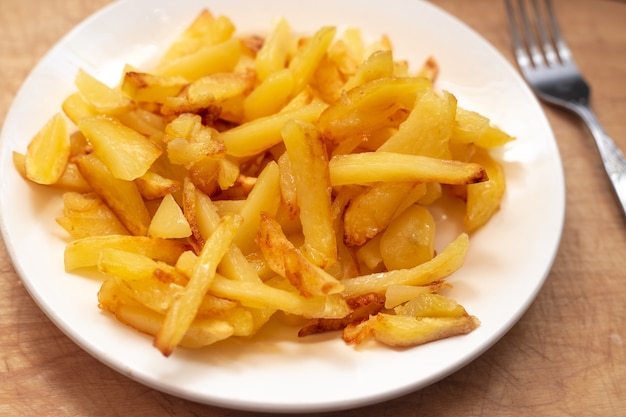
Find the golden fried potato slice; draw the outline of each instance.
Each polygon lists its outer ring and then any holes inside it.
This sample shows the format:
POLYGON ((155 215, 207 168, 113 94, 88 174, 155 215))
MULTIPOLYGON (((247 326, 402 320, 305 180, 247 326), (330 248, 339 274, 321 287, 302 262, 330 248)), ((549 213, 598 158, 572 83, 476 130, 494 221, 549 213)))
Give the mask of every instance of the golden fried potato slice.
POLYGON ((219 263, 228 250, 238 229, 242 222, 242 218, 235 215, 223 217, 213 233, 206 241, 199 255, 188 282, 182 295, 174 301, 167 313, 163 325, 155 337, 154 344, 157 349, 162 352, 164 356, 169 356, 180 342, 193 321, 201 303, 211 285, 219 263))
POLYGON ((336 27, 330 26, 325 26, 316 31, 311 38, 306 40, 303 46, 300 47, 289 63, 288 68, 292 71, 294 79, 294 87, 292 93, 292 98, 302 91, 312 78, 318 66, 322 60, 335 36, 336 32, 336 27))
POLYGON ((376 79, 356 87, 348 91, 337 101, 328 107, 320 116, 318 126, 328 141, 335 143, 339 143, 345 138, 356 135, 361 135, 388 126, 398 126, 414 106, 418 92, 431 87, 430 81, 424 78, 396 78, 392 77, 376 79))
MULTIPOLYGON (((108 279, 104 282, 98 293, 99 307, 104 310, 114 314, 119 321, 143 333, 153 336, 157 335, 165 320, 165 316, 150 309, 128 295, 118 286, 119 280, 108 279)), ((180 343, 181 347, 197 348, 209 345, 233 336, 235 332, 233 325, 224 320, 210 318, 194 320, 186 331, 180 343)))
POLYGON ((305 297, 297 293, 288 281, 281 277, 271 278, 263 283, 253 283, 228 279, 217 274, 211 286, 210 293, 222 297, 239 301, 242 305, 254 308, 264 309, 268 308, 282 311, 307 318, 341 318, 350 313, 351 309, 340 294, 334 294, 321 296, 305 297))
POLYGON ((130 234, 114 214, 95 193, 91 193, 85 194, 73 192, 68 192, 63 195, 64 204, 62 216, 56 218, 56 222, 64 228, 74 239, 78 239, 91 236, 118 235, 130 234))
POLYGON ((296 108, 292 110, 253 120, 226 131, 220 133, 220 137, 226 147, 227 154, 237 157, 243 157, 256 155, 280 143, 282 139, 281 134, 281 130, 286 122, 293 119, 305 122, 311 122, 316 121, 326 106, 324 103, 312 103, 307 105, 296 108))
POLYGON ((287 122, 282 130, 283 139, 289 159, 296 187, 296 198, 298 203, 300 219, 305 240, 301 249, 304 255, 312 262, 322 268, 333 264, 337 259, 337 246, 331 210, 331 185, 326 148, 318 130, 314 125, 293 120, 287 122))
POLYGON ((467 196, 466 213, 464 219, 465 226, 468 231, 473 231, 479 228, 483 225, 499 210, 501 201, 504 195, 506 186, 506 181, 502 167, 485 149, 477 148, 471 161, 481 164, 485 168, 490 180, 480 184, 467 185, 467 196))
POLYGON ((168 193, 162 200, 152 218, 147 232, 148 236, 169 239, 177 239, 189 237, 192 233, 191 228, 183 213, 181 208, 172 195, 168 193))
POLYGON ((154 238, 142 236, 111 235, 107 236, 94 236, 72 241, 65 247, 64 256, 65 269, 69 271, 81 268, 97 266, 101 250, 108 248, 117 249, 142 254, 156 260, 160 260, 173 265, 181 254, 191 248, 184 241, 154 238))
POLYGON ((347 297, 351 297, 368 293, 383 293, 388 287, 396 285, 426 285, 442 279, 448 276, 459 269, 462 265, 467 251, 469 247, 469 238, 467 234, 462 233, 441 252, 436 255, 433 259, 429 261, 409 269, 402 269, 350 278, 339 280, 344 286, 343 294, 347 297))
POLYGON ((280 275, 286 278, 303 296, 307 297, 339 293, 344 289, 339 281, 309 261, 286 237, 277 221, 266 213, 262 213, 257 236, 257 244, 260 248, 270 268, 280 275))
POLYGON ((457 99, 451 94, 445 91, 441 95, 431 89, 422 89, 417 97, 413 107, 406 120, 400 126, 397 132, 378 148, 378 152, 394 152, 432 157, 444 159, 450 159, 451 155, 448 144, 455 125, 455 117, 457 105, 457 99))
POLYGON ((235 67, 239 61, 242 53, 242 48, 241 41, 236 38, 231 38, 220 43, 206 46, 202 46, 197 50, 189 54, 167 62, 157 68, 155 71, 157 75, 170 76, 180 76, 190 81, 194 81, 206 75, 225 72, 231 72, 235 67))
POLYGON ((78 127, 92 146, 95 153, 115 177, 124 180, 131 181, 145 174, 157 158, 161 155, 162 151, 155 143, 148 138, 125 126, 115 119, 105 116, 96 116, 79 119, 78 127))
POLYGON ((178 95, 189 83, 184 77, 170 76, 161 76, 143 72, 129 71, 124 74, 122 82, 121 89, 124 94, 131 99, 137 102, 141 102, 164 103, 167 97, 178 95))
POLYGON ((446 159, 433 158, 424 156, 390 152, 363 152, 359 153, 335 156, 329 161, 330 181, 332 186, 352 184, 359 184, 364 185, 379 182, 402 181, 425 182, 436 182, 444 184, 471 184, 485 181, 489 178, 484 168, 477 163, 468 163, 446 159))
POLYGON ((150 216, 143 199, 134 182, 121 179, 115 177, 95 154, 86 154, 76 157, 74 160, 81 174, 99 196, 115 214, 119 218, 122 223, 132 234, 140 236, 146 234, 150 221, 150 216))
POLYGON ((216 17, 208 9, 203 9, 182 33, 178 35, 163 55, 157 67, 162 67, 180 58, 193 53, 204 47, 218 44, 231 38, 236 29, 233 23, 228 17, 220 15, 216 17))
POLYGON ((61 113, 56 113, 37 133, 31 140, 28 145, 24 161, 25 174, 28 179, 39 184, 53 184, 61 178, 68 164, 70 155, 70 139, 65 118, 61 113))
POLYGON ((381 259, 388 270, 404 269, 411 268, 430 260, 434 257, 435 220, 428 209, 418 204, 414 204, 405 210, 393 220, 381 235, 380 246, 381 259))
POLYGON ((119 89, 110 87, 94 77, 81 68, 76 75, 74 82, 81 96, 97 112, 101 114, 116 115, 131 109, 133 105, 132 101, 122 93, 119 89))
POLYGON ((441 339, 466 334, 476 329, 480 324, 477 318, 472 316, 452 317, 422 317, 418 318, 407 316, 379 313, 368 320, 355 325, 350 325, 344 329, 343 338, 346 343, 353 344, 360 344, 367 338, 372 336, 381 343, 394 347, 411 347, 441 339))

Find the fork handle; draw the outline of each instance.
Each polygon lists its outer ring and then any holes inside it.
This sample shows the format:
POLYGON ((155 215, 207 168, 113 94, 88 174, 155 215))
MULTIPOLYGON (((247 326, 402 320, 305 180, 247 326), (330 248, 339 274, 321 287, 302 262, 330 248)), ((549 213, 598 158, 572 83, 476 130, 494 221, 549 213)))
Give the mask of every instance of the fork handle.
POLYGON ((622 152, 604 130, 599 121, 591 109, 587 106, 580 106, 577 112, 587 125, 595 141, 605 168, 607 174, 611 182, 616 195, 621 205, 623 213, 626 216, 626 160, 622 152))

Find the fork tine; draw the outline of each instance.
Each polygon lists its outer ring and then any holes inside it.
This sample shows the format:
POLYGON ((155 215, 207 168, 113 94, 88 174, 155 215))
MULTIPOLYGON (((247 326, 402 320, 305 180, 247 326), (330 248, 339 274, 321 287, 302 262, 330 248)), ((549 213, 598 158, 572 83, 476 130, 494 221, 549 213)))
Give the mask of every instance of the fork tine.
POLYGON ((531 66, 531 61, 522 38, 515 16, 515 14, 511 0, 505 0, 506 9, 509 21, 509 27, 511 31, 511 37, 513 44, 514 50, 518 64, 522 70, 526 69, 527 67, 531 66))
POLYGON ((551 0, 546 0, 546 6, 548 13, 550 28, 556 48, 556 51, 561 62, 567 62, 572 60, 572 56, 570 51, 562 37, 555 15, 551 0))
POLYGON ((535 39, 535 34, 533 31, 530 19, 526 10, 526 6, 524 1, 520 0, 518 4, 519 4, 519 9, 522 26, 524 32, 527 45, 530 55, 532 63, 534 67, 542 66, 544 63, 544 56, 535 39))
POLYGON ((560 63, 552 43, 552 39, 550 35, 554 36, 553 23, 555 23, 554 15, 550 12, 552 9, 552 5, 550 0, 545 0, 544 3, 548 11, 549 21, 549 25, 545 23, 542 15, 541 8, 537 0, 533 0, 533 6, 535 14, 535 25, 542 45, 543 55, 548 65, 554 65, 560 63))

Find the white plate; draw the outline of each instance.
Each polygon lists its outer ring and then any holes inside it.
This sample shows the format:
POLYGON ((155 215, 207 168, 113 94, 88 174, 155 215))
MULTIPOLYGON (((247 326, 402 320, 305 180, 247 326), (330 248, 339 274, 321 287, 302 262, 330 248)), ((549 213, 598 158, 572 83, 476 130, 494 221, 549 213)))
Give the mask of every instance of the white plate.
POLYGON ((14 101, 2 130, 0 154, 0 209, 4 242, 28 291, 53 322, 90 354, 130 378, 176 396, 223 407, 270 412, 306 412, 336 410, 375 403, 417 390, 446 376, 478 357, 514 325, 532 302, 548 274, 559 244, 564 216, 564 178, 555 140, 542 110, 513 67, 484 40, 459 21, 431 5, 418 0, 313 0, 302 2, 283 0, 221 0, 130 0, 116 2, 79 25, 44 57, 27 79, 14 101), (100 312, 95 304, 99 281, 63 272, 64 232, 53 222, 62 207, 56 193, 24 182, 14 170, 10 155, 14 149, 24 153, 28 140, 59 107, 63 98, 73 90, 73 77, 80 66, 108 84, 115 84, 125 63, 148 69, 165 47, 203 7, 232 18, 240 32, 266 33, 275 17, 284 15, 296 30, 311 33, 323 25, 359 28, 374 39, 385 33, 391 37, 398 58, 408 59, 415 68, 431 53, 442 64, 439 86, 454 93, 463 107, 479 111, 519 139, 499 153, 509 182, 501 210, 485 228, 473 236, 465 267, 449 279, 454 285, 452 295, 483 322, 479 329, 469 334, 406 350, 379 348, 355 349, 344 344, 337 334, 297 339, 292 332, 268 330, 256 342, 231 341, 199 351, 178 350, 167 360, 151 346, 151 340, 100 312))

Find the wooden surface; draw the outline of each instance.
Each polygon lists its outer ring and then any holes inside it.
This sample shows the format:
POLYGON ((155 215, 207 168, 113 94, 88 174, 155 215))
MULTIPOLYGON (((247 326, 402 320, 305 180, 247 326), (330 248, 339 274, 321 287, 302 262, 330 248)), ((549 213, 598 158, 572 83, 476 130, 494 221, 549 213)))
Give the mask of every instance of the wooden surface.
MULTIPOLYGON (((562 111, 545 107, 562 152, 567 184, 567 213, 561 246, 547 282, 528 312, 509 333, 481 357, 449 377, 418 392, 388 402, 356 410, 326 415, 359 416, 623 416, 626 410, 626 232, 624 219, 616 204, 590 136, 578 119, 562 111)), ((49 321, 27 294, 13 268, 4 247, 0 243, 0 416, 252 416, 256 414, 219 409, 182 400, 147 388, 107 368, 78 347, 49 321)), ((626 2, 612 0, 555 1, 563 31, 581 68, 593 86, 593 105, 607 132, 626 150, 626 2)), ((2 123, 16 91, 35 63, 60 37, 92 12, 107 4, 109 0, 0 0, 0 119, 2 123)), ((432 1, 470 25, 498 48, 507 58, 512 59, 503 3, 495 0, 436 0, 432 1)))

